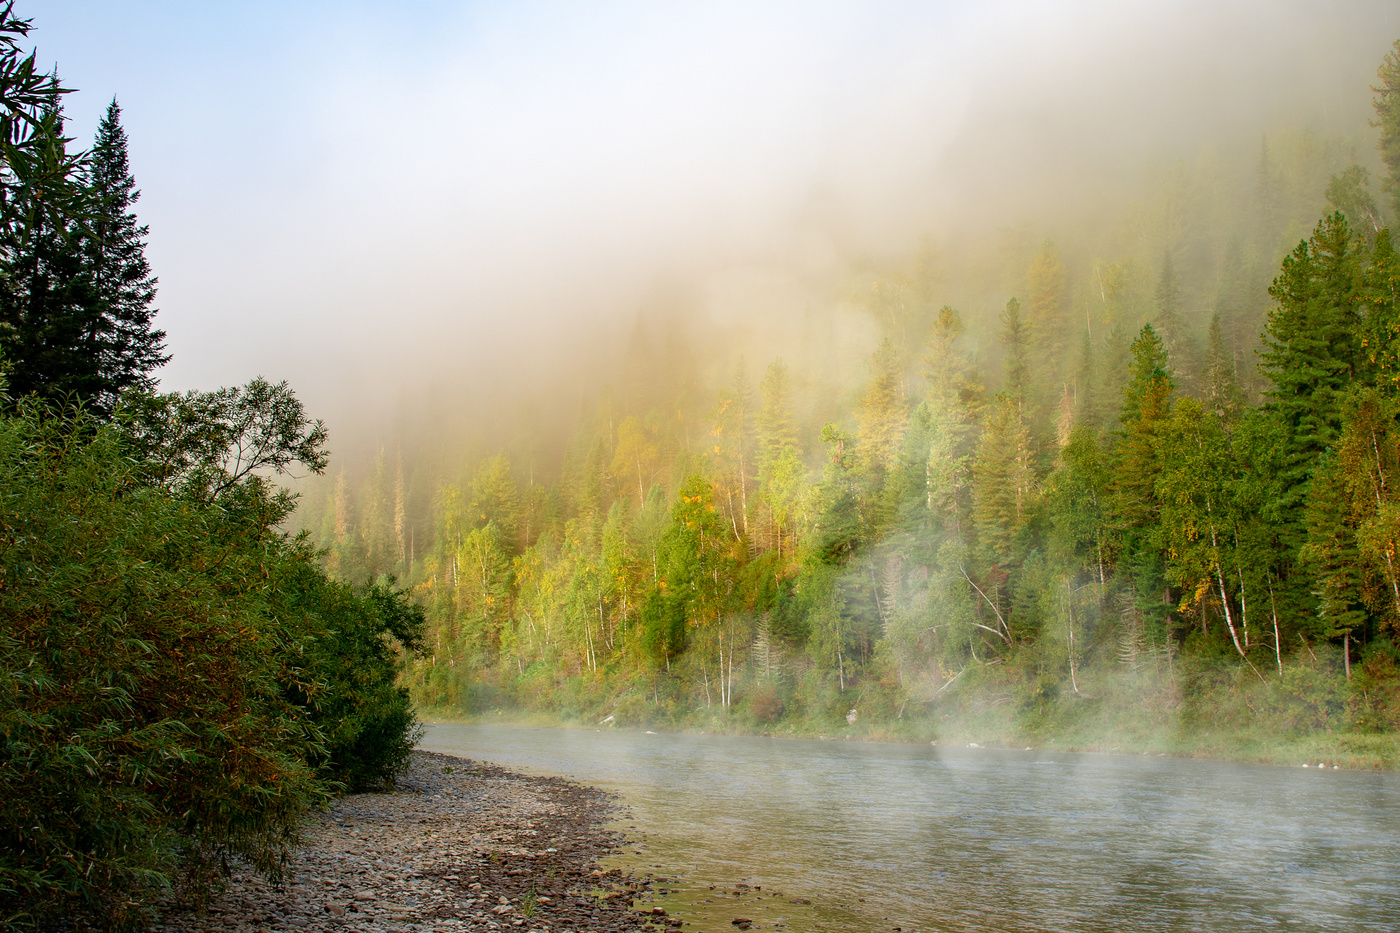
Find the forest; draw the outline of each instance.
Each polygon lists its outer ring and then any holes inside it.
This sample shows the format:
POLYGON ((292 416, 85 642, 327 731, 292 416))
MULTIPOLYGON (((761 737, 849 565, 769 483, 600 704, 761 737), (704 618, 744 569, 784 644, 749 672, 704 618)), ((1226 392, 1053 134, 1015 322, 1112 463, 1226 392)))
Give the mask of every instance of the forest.
POLYGON ((1391 738, 1400 722, 1400 498, 1395 470, 1400 469, 1400 269, 1389 225, 1400 215, 1400 43, 1379 63, 1372 124, 1344 137, 1284 126, 1250 143, 1202 148, 1197 157, 1144 165, 1135 196, 1042 226, 1016 222, 923 240, 899 263, 851 260, 846 277, 773 343, 705 319, 682 288, 643 307, 583 399, 501 402, 494 430, 462 443, 417 444, 393 435, 306 486, 295 520, 317 543, 334 578, 403 585, 427 614, 422 652, 405 658, 405 681, 418 708, 432 715, 662 728, 953 740, 1047 741, 1102 748, 1152 748, 1271 759, 1271 746, 1321 734, 1373 764, 1395 761, 1391 738))

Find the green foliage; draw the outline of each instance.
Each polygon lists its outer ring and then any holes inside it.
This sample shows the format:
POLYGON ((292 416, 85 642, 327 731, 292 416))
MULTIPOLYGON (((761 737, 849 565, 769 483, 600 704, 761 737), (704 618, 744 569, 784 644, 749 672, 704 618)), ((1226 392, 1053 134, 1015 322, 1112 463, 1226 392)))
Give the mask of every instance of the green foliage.
POLYGON ((1270 292, 1278 305, 1270 315, 1262 366, 1272 382, 1270 401, 1290 430, 1298 457, 1314 457, 1330 444, 1340 429, 1342 397, 1365 363, 1361 346, 1363 314, 1361 269, 1366 250, 1340 212, 1320 221, 1310 240, 1303 242, 1286 258, 1270 292))
POLYGON ((139 196, 128 166, 126 136, 120 125, 120 109, 114 100, 101 123, 93 149, 85 155, 69 154, 70 139, 64 136, 61 97, 69 91, 58 86, 56 76, 36 74, 34 53, 22 58, 16 42, 29 31, 29 21, 16 19, 10 4, 0 7, 0 355, 9 360, 11 392, 17 397, 33 394, 52 401, 82 401, 92 413, 110 417, 123 390, 153 386, 152 372, 170 358, 162 352, 164 333, 152 327, 155 282, 144 257, 146 228, 138 225, 131 208, 139 196))
POLYGON ((743 332, 703 335, 688 309, 640 322, 612 384, 583 399, 567 439, 542 424, 520 424, 509 443, 460 462, 406 459, 395 484, 422 490, 416 507, 389 489, 382 455, 309 498, 305 525, 320 532, 336 575, 400 574, 425 608, 427 639, 409 686, 417 702, 495 716, 508 704, 564 719, 687 727, 932 735, 946 716, 1044 737, 1120 727, 1194 750, 1216 716, 1238 736, 1388 723, 1388 668, 1357 669, 1397 633, 1394 496, 1400 371, 1400 260, 1349 142, 1300 130, 1272 132, 1257 155, 1211 149, 1195 163, 1150 169, 1136 201, 1118 213, 1065 213, 1045 240, 1030 221, 987 235, 963 229, 901 268, 867 264, 807 311, 802 338, 786 341, 754 392, 745 375, 743 332))
MULTIPOLYGON (((0 615, 8 620, 0 651, 7 689, 0 696, 0 795, 8 801, 0 825, 0 914, 15 924, 41 925, 56 917, 85 915, 114 928, 139 927, 168 892, 199 902, 229 858, 237 858, 276 878, 297 835, 300 817, 338 788, 389 782, 405 766, 415 727, 405 691, 394 686, 399 649, 416 646, 422 613, 385 585, 359 593, 326 578, 309 546, 275 532, 266 522, 284 515, 290 503, 223 451, 209 449, 214 462, 185 461, 187 470, 153 474, 151 437, 25 402, 16 415, 0 420, 0 615)), ((298 454, 285 448, 265 450, 267 462, 291 464, 298 454)), ((266 423, 276 413, 264 410, 252 421, 266 423)), ((305 451, 312 462, 325 455, 316 448, 305 451)))
POLYGON ((118 926, 136 925, 180 870, 197 879, 200 864, 234 855, 271 874, 279 872, 304 811, 324 801, 327 790, 306 758, 322 746, 319 731, 282 693, 289 679, 311 682, 314 670, 283 666, 299 635, 276 622, 264 567, 279 556, 275 544, 231 541, 217 508, 174 497, 143 482, 111 430, 68 424, 30 408, 0 423, 0 487, 3 491, 3 588, 5 694, 0 782, 5 800, 2 914, 21 922, 86 913, 118 926))

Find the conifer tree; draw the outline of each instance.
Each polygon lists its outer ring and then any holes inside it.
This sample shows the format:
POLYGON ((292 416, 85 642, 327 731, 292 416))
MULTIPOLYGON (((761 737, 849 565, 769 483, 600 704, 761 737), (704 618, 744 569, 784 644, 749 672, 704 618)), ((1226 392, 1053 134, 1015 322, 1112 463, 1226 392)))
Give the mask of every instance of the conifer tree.
POLYGON ((60 104, 55 92, 41 121, 47 144, 38 151, 46 168, 27 163, 24 170, 38 173, 37 181, 16 184, 5 200, 21 219, 10 226, 3 263, 6 285, 0 292, 0 350, 12 365, 11 383, 14 396, 33 394, 55 401, 80 400, 100 416, 111 414, 121 393, 128 388, 150 389, 154 384, 152 372, 170 358, 163 353, 164 332, 152 328, 155 281, 143 254, 147 227, 138 226, 131 208, 139 196, 128 166, 127 139, 120 125, 120 107, 113 101, 100 125, 94 149, 84 160, 68 155, 60 104))
POLYGON ((1273 385, 1268 393, 1271 407, 1276 410, 1292 436, 1294 453, 1308 463, 1330 445, 1340 427, 1342 398, 1364 361, 1361 344, 1361 267, 1365 247, 1339 212, 1322 219, 1309 240, 1301 243, 1285 261, 1269 292, 1278 304, 1269 316, 1262 367, 1273 385))
POLYGON ((1185 324, 1181 317, 1182 307, 1182 297, 1170 252, 1164 258, 1155 291, 1156 316, 1155 320, 1156 328, 1169 356, 1177 356, 1185 334, 1185 324))
POLYGON ((1111 486, 1114 533, 1121 542, 1124 562, 1140 599, 1140 607, 1160 610, 1167 600, 1157 601, 1152 595, 1165 589, 1159 522, 1161 505, 1156 486, 1163 467, 1161 439, 1171 412, 1174 384, 1162 342, 1150 324, 1146 324, 1131 347, 1132 362, 1119 417, 1121 426, 1114 454, 1111 486))
POLYGON ((939 311, 930 329, 923 360, 925 367, 926 399, 936 412, 947 412, 961 422, 976 415, 981 405, 982 386, 975 367, 962 344, 965 328, 958 312, 946 304, 939 311))
POLYGON ((1225 341, 1219 312, 1213 315, 1209 330, 1204 372, 1202 376, 1203 390, 1207 408, 1222 422, 1231 423, 1238 417, 1245 405, 1245 399, 1235 375, 1233 360, 1225 341))
POLYGON ((100 366, 106 383, 98 405, 109 409, 117 394, 128 388, 151 389, 155 382, 152 372, 171 358, 163 352, 164 331, 153 328, 156 281, 144 254, 148 227, 139 224, 132 210, 140 195, 129 167, 127 136, 120 122, 121 109, 114 97, 100 123, 83 177, 95 202, 95 216, 89 223, 90 236, 84 238, 83 260, 90 277, 104 336, 100 366))
POLYGON ((887 337, 871 357, 871 379, 862 398, 857 417, 860 427, 859 453, 865 467, 872 477, 881 476, 893 463, 903 432, 906 412, 901 390, 900 370, 896 349, 887 337))
POLYGON ((1378 234, 1372 247, 1363 285, 1364 300, 1369 307, 1364 323, 1362 340, 1369 377, 1382 392, 1392 395, 1400 391, 1400 254, 1395 250, 1391 230, 1385 229, 1378 234))
POLYGON ((99 313, 99 303, 89 271, 74 244, 80 234, 70 211, 84 213, 92 206, 74 195, 59 209, 53 203, 59 192, 82 190, 78 184, 75 160, 68 154, 59 102, 53 97, 41 119, 48 137, 38 154, 48 167, 32 168, 39 177, 6 190, 6 207, 17 217, 9 229, 0 280, 0 354, 9 364, 8 382, 14 399, 32 394, 52 401, 80 400, 90 402, 110 395, 102 364, 109 328, 99 313))
POLYGON ((1004 394, 998 397, 989 414, 974 467, 974 505, 973 516, 980 546, 990 563, 1001 566, 1016 563, 1020 558, 1038 489, 1031 438, 1022 416, 1022 407, 1019 401, 1004 394))
POLYGON ((1051 384, 1058 373, 1063 342, 1067 281, 1067 270, 1053 241, 1047 240, 1036 254, 1027 273, 1027 286, 1026 331, 1034 367, 1033 380, 1039 385, 1051 384))
POLYGON ((1081 424, 1074 427, 1066 444, 1060 451, 1061 465, 1046 480, 1044 498, 1052 530, 1051 541, 1054 558, 1075 570, 1085 570, 1101 584, 1105 582, 1112 557, 1106 514, 1109 474, 1098 438, 1090 427, 1081 424))
POLYGON ((1012 296, 1001 315, 1002 328, 998 335, 1005 351, 1005 391, 1014 397, 1024 398, 1029 386, 1028 333, 1022 318, 1019 300, 1012 296))
POLYGON ((1387 53, 1378 69, 1379 85, 1372 88, 1375 94, 1373 104, 1377 117, 1373 124, 1382 130, 1378 146, 1383 161, 1387 168, 1387 176, 1382 182, 1382 191, 1391 195, 1391 207, 1394 218, 1400 219, 1400 40, 1396 40, 1391 50, 1387 53))
POLYGON ((520 513, 520 501, 519 490, 508 459, 502 454, 498 453, 481 464, 471 481, 472 503, 471 525, 478 528, 493 523, 499 531, 503 547, 511 551, 518 551, 518 536, 520 513))
POLYGON ((1254 288, 1252 281, 1255 277, 1252 268, 1246 263, 1241 242, 1232 238, 1226 245, 1216 292, 1214 310, 1219 315, 1224 341, 1232 356, 1236 377, 1245 389, 1256 392, 1259 375, 1257 365, 1247 365, 1244 360, 1253 360, 1253 350, 1262 329, 1262 320, 1256 311, 1260 299, 1268 300, 1264 288, 1254 288))
POLYGON ((770 364, 760 385, 762 404, 758 419, 759 435, 759 448, 758 457, 760 469, 781 458, 785 451, 795 451, 799 448, 791 395, 791 380, 787 366, 780 358, 770 364))

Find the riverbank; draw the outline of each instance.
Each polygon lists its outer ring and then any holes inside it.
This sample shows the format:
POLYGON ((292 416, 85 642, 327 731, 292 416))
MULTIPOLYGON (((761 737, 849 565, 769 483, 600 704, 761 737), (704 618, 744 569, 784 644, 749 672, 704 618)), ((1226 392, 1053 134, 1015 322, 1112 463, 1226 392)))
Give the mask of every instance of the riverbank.
POLYGON ((470 716, 451 710, 418 710, 422 722, 637 731, 648 730, 672 734, 756 736, 803 739, 930 744, 947 747, 1032 748, 1059 751, 1162 756, 1295 767, 1323 765, 1348 770, 1400 771, 1400 733, 1371 734, 1321 731, 1282 733, 1218 722, 1211 728, 1190 730, 1123 715, 1124 711, 1101 707, 1098 715, 1085 716, 1071 728, 1052 729, 1043 723, 1028 723, 995 708, 953 722, 911 718, 892 721, 859 715, 855 722, 843 724, 794 721, 758 724, 720 714, 690 720, 684 728, 669 728, 662 724, 620 725, 615 721, 585 722, 532 711, 497 709, 470 716))
POLYGON ((410 768, 392 792, 349 795, 309 820, 282 887, 270 885, 248 870, 237 868, 224 895, 204 914, 167 912, 157 933, 270 933, 281 930, 381 933, 416 930, 491 930, 548 933, 655 930, 668 924, 664 913, 645 916, 632 910, 632 897, 645 895, 653 879, 600 869, 599 860, 625 844, 623 836, 604 827, 620 814, 614 800, 602 791, 559 778, 524 775, 482 762, 416 750, 410 768))

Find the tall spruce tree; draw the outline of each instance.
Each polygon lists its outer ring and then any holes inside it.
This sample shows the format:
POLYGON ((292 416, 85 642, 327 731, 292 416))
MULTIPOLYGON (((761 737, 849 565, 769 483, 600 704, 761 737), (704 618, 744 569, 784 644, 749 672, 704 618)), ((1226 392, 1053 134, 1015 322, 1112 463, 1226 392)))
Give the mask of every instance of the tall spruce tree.
POLYGON ((1156 327, 1168 355, 1174 359, 1179 359, 1183 354, 1186 332, 1185 323, 1182 318, 1182 296, 1170 252, 1164 258, 1155 292, 1156 316, 1156 327))
MULTIPOLYGON (((155 282, 144 256, 146 227, 138 225, 130 208, 139 196, 129 169, 126 136, 120 125, 120 108, 113 100, 100 126, 93 152, 81 157, 68 153, 58 87, 52 77, 45 109, 32 113, 32 147, 9 150, 3 181, 5 215, 0 268, 0 354, 5 360, 12 397, 32 395, 62 403, 78 401, 103 418, 111 413, 121 392, 129 388, 150 389, 154 384, 152 372, 170 358, 163 353, 164 332, 152 328, 155 282)), ((16 54, 0 45, 0 80, 16 54)))
POLYGON ((14 185, 6 185, 4 201, 7 209, 5 247, 0 270, 0 357, 4 357, 12 398, 33 395, 56 401, 93 399, 100 394, 103 383, 101 370, 102 322, 95 312, 96 298, 78 243, 83 231, 74 220, 91 208, 90 200, 74 192, 83 191, 74 159, 69 153, 58 95, 53 94, 38 119, 42 136, 32 162, 19 157, 14 185))
POLYGON ((1262 368, 1274 385, 1268 393, 1271 408, 1277 411, 1291 435, 1295 453, 1309 464, 1332 443, 1341 428, 1341 399, 1366 363, 1361 342, 1364 242, 1354 234, 1344 216, 1339 211, 1321 220, 1309 241, 1302 242, 1285 261, 1269 292, 1278 304, 1269 317, 1262 368))
POLYGON ((1396 40, 1391 51, 1386 54, 1377 72, 1380 84, 1372 88, 1374 92, 1373 105, 1378 118, 1372 123, 1382 131, 1378 146, 1387 169, 1387 176, 1382 182, 1382 191, 1392 196, 1391 207, 1396 219, 1400 219, 1400 40, 1396 40))
POLYGON ((144 254, 148 226, 139 225, 132 209, 140 194, 129 168, 127 135, 121 125, 121 108, 114 98, 100 123, 84 176, 94 198, 95 216, 90 225, 90 236, 83 237, 83 256, 104 334, 98 366, 103 382, 97 402, 100 408, 110 407, 121 392, 127 388, 151 389, 154 385, 153 372, 171 358, 163 352, 164 331, 153 328, 156 281, 144 254))
POLYGON ((1013 296, 1008 302, 1000 318, 1002 329, 997 333, 1006 353, 1005 370, 1005 392, 1015 398, 1024 398, 1029 385, 1029 372, 1028 349, 1030 338, 1022 318, 1020 302, 1013 296))
POLYGON ((1204 368, 1201 381, 1206 408, 1224 423, 1233 423, 1246 406, 1246 399, 1236 377, 1233 358, 1226 344, 1219 312, 1213 315, 1208 333, 1208 342, 1204 368))

